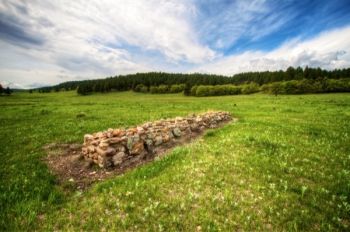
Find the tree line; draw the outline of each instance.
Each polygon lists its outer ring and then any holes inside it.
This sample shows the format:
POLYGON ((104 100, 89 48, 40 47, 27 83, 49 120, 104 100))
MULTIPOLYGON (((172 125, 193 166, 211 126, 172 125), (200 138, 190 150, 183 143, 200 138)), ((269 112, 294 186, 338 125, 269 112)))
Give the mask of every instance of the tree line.
POLYGON ((191 95, 191 90, 193 86, 205 85, 209 85, 213 86, 218 85, 242 85, 251 83, 255 83, 261 86, 269 83, 294 80, 314 80, 322 78, 333 79, 350 78, 350 68, 343 69, 325 70, 318 68, 310 68, 306 66, 304 69, 300 67, 296 68, 290 67, 284 71, 247 72, 228 76, 209 74, 203 74, 195 73, 191 74, 175 73, 153 72, 114 76, 103 79, 64 82, 55 86, 46 87, 35 89, 40 92, 63 91, 76 90, 79 94, 83 95, 95 92, 124 91, 133 90, 139 92, 147 92, 162 93, 175 91, 174 87, 172 91, 170 86, 180 86, 186 95, 191 95))
POLYGON ((344 79, 335 79, 319 78, 321 79, 311 80, 307 79, 276 82, 271 83, 262 85, 260 89, 263 92, 277 95, 280 94, 293 94, 316 93, 321 93, 344 92, 350 92, 350 78, 344 79))
POLYGON ((248 84, 238 85, 227 84, 225 85, 197 85, 192 87, 189 95, 198 97, 211 96, 235 95, 242 94, 250 94, 260 92, 277 95, 282 94, 298 94, 315 93, 350 92, 350 78, 344 79, 334 79, 320 78, 315 80, 307 79, 274 82, 266 84, 260 86, 256 83, 252 82, 248 84))
POLYGON ((9 87, 9 86, 5 88, 0 84, 0 96, 3 95, 11 95, 12 91, 9 87))

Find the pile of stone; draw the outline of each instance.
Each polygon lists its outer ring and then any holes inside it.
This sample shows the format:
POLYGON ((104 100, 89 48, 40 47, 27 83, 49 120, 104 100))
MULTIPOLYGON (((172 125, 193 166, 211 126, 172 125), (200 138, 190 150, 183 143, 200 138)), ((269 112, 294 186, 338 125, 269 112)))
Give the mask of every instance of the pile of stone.
POLYGON ((166 119, 153 122, 148 122, 136 127, 125 129, 109 129, 103 132, 98 132, 91 135, 89 134, 85 135, 82 151, 84 158, 90 162, 93 162, 104 168, 113 167, 124 167, 133 163, 140 162, 141 160, 153 157, 159 148, 175 144, 183 138, 189 138, 194 134, 198 134, 208 128, 216 128, 221 123, 231 120, 229 113, 225 112, 208 112, 200 115, 193 115, 186 117, 177 117, 174 119, 166 119))

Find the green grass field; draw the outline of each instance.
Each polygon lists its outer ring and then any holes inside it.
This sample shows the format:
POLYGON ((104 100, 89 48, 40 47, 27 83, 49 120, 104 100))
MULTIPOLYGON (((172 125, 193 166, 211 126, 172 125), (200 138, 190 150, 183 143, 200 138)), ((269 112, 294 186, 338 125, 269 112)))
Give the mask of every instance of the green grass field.
POLYGON ((194 98, 179 94, 161 95, 141 94, 130 92, 77 96, 75 92, 39 94, 19 93, 9 97, 0 97, 1 112, 0 117, 1 128, 0 137, 0 230, 55 230, 158 231, 333 231, 346 231, 350 229, 350 94, 325 94, 315 95, 273 96, 260 94, 239 96, 194 98), (55 179, 41 160, 46 155, 42 147, 50 143, 82 143, 83 134, 114 128, 129 126, 152 120, 185 115, 195 112, 203 112, 209 110, 230 111, 239 121, 208 132, 194 143, 176 148, 165 157, 120 176, 95 184, 85 192, 67 192, 55 184, 55 179), (86 117, 77 117, 82 111, 86 117))

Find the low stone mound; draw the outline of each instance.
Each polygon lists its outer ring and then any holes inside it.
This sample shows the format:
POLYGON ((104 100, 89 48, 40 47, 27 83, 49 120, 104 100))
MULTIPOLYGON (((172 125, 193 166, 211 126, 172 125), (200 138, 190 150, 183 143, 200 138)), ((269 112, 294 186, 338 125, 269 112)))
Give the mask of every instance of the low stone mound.
POLYGON ((88 134, 84 136, 84 143, 82 149, 82 154, 87 161, 95 163, 104 168, 121 168, 130 166, 134 163, 153 158, 156 154, 165 149, 203 132, 205 129, 218 127, 221 124, 232 119, 228 112, 208 112, 200 115, 193 115, 186 117, 177 117, 174 119, 166 119, 153 122, 148 122, 136 127, 125 129, 108 129, 107 131, 94 133, 93 135, 88 134))

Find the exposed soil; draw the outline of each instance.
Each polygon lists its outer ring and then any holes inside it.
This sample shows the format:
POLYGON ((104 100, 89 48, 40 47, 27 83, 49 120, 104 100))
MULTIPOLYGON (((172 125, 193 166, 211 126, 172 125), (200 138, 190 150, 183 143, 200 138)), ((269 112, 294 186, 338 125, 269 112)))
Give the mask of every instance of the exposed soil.
MULTIPOLYGON (((90 186, 92 183, 106 179, 123 173, 128 170, 149 162, 153 160, 156 157, 161 157, 167 154, 174 147, 184 144, 189 143, 203 135, 205 131, 197 133, 193 133, 182 136, 171 143, 166 143, 156 148, 154 154, 142 160, 131 160, 120 167, 107 169, 101 168, 94 164, 86 161, 83 157, 81 152, 82 144, 60 144, 54 143, 44 146, 43 149, 49 154, 44 159, 53 174, 57 177, 59 184, 63 186, 63 187, 83 190, 90 186)), ((219 123, 218 128, 229 122, 219 123)), ((234 117, 231 121, 238 121, 234 117)))

